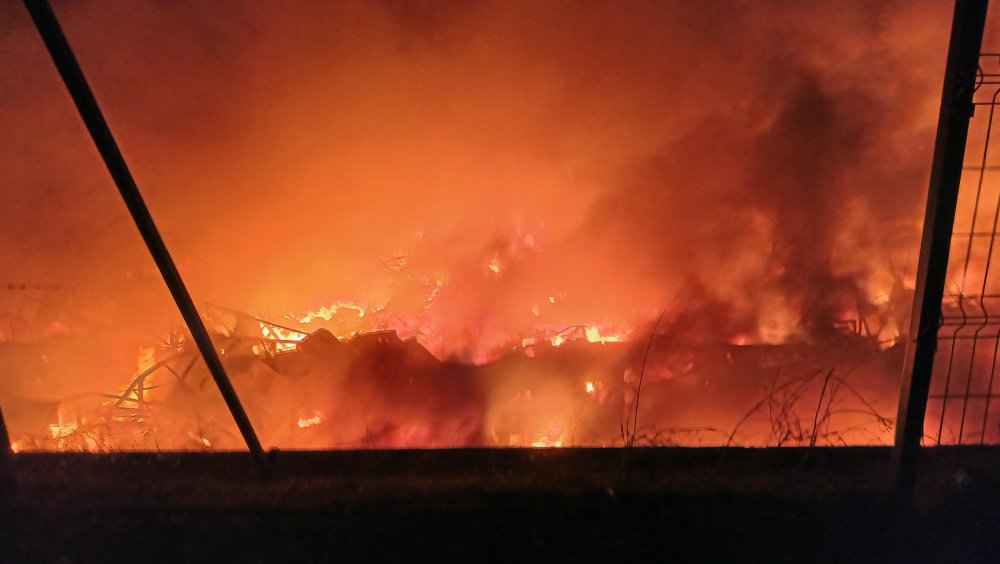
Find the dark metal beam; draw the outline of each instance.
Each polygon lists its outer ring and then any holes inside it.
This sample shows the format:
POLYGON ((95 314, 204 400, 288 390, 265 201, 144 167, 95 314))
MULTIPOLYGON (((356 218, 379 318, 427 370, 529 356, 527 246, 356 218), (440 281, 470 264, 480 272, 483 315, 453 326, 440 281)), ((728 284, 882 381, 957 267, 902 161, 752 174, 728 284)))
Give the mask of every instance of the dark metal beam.
POLYGON ((262 468, 266 468, 266 461, 261 444, 222 364, 204 324, 147 207, 50 5, 47 0, 23 0, 86 126, 177 306, 249 449, 262 468))
POLYGON ((14 465, 14 457, 9 436, 3 416, 0 410, 0 501, 4 500, 8 500, 16 497, 17 491, 16 469, 14 465))
POLYGON ((914 306, 911 320, 899 407, 893 461, 893 472, 897 493, 909 498, 915 485, 919 454, 939 328, 957 201, 970 120, 973 113, 973 97, 987 9, 988 0, 956 0, 946 67, 917 274, 914 306))

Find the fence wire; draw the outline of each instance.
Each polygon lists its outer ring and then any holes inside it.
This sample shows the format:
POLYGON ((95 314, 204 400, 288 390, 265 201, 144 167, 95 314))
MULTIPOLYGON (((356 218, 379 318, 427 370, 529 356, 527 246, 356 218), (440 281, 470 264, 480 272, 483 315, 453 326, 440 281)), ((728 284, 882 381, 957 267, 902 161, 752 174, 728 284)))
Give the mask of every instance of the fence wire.
POLYGON ((1000 325, 1000 279, 991 261, 1000 250, 998 241, 1000 222, 1000 158, 993 149, 992 138, 1000 126, 995 127, 1000 97, 1000 53, 983 53, 980 57, 974 100, 974 114, 971 121, 953 234, 948 277, 938 335, 939 348, 935 360, 926 418, 924 444, 1000 444, 1000 325))

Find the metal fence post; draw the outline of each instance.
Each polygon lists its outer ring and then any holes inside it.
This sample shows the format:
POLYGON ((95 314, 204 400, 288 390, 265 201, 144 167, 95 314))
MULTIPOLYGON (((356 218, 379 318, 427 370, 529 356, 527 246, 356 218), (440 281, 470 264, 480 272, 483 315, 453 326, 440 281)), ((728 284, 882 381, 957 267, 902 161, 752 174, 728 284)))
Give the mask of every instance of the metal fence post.
POLYGON ((77 108, 180 312, 250 451, 262 469, 267 469, 267 462, 260 442, 223 366, 206 328, 156 226, 64 34, 47 0, 23 0, 77 108))
POLYGON ((956 209, 970 119, 973 112, 973 97, 987 9, 989 0, 956 0, 946 67, 917 274, 914 305, 904 366, 892 465, 895 486, 900 495, 909 496, 914 488, 937 340, 956 209))

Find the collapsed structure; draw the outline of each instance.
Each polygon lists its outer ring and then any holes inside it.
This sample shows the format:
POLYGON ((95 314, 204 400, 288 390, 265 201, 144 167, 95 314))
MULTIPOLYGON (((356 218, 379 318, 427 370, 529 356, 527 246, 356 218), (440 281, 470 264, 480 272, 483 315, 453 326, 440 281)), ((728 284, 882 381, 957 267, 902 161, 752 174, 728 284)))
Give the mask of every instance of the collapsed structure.
MULTIPOLYGON (((342 340, 323 327, 307 334, 244 314, 209 309, 218 349, 265 448, 300 449, 619 446, 626 445, 740 445, 889 444, 902 347, 879 345, 876 337, 843 330, 823 343, 748 344, 693 343, 680 339, 667 323, 626 342, 603 342, 583 327, 571 327, 546 340, 523 339, 490 361, 478 364, 434 357, 415 337, 404 340, 393 330, 364 332, 342 340)), ((240 449, 241 438, 202 363, 182 332, 174 332, 156 348, 144 350, 137 375, 115 394, 86 394, 59 402, 31 402, 8 394, 5 400, 15 448, 105 451, 136 449, 240 449)))
MULTIPOLYGON (((590 171, 603 185, 577 223, 563 226, 554 261, 538 261, 537 238, 517 221, 518 241, 480 240, 467 273, 457 267, 454 280, 467 284, 449 295, 474 295, 467 301, 451 297, 448 332, 424 317, 452 273, 419 273, 404 277, 430 288, 430 295, 411 294, 420 306, 346 334, 292 328, 232 312, 221 323, 199 316, 50 10, 42 2, 29 9, 191 333, 167 339, 162 349, 141 353, 139 375, 120 393, 60 398, 48 436, 13 416, 17 447, 104 450, 124 448, 238 448, 238 435, 259 456, 258 434, 267 446, 284 448, 433 447, 498 445, 559 447, 573 445, 886 443, 893 424, 884 407, 886 391, 894 391, 897 340, 906 321, 899 296, 916 285, 894 271, 893 256, 904 256, 913 246, 881 234, 880 211, 872 188, 888 185, 877 173, 859 180, 848 171, 878 147, 875 122, 843 120, 870 102, 864 80, 826 85, 814 68, 798 69, 776 98, 769 88, 734 114, 771 116, 740 128, 713 128, 712 118, 691 126, 692 133, 629 156, 603 175, 590 171), (543 317, 538 298, 567 270, 579 304, 591 298, 629 322, 540 323, 537 335, 523 333, 526 316, 543 317), (697 178, 697 190, 686 190, 694 175, 685 160, 721 143, 735 149, 732 167, 697 178), (673 309, 662 280, 678 283, 686 303, 673 309), (218 357, 223 356, 258 431, 254 430, 218 357), (691 218, 731 200, 737 201, 709 222, 691 218), (671 226, 661 246, 645 248, 664 223, 671 226), (609 298, 599 282, 616 281, 626 290, 609 298), (691 251, 693 241, 715 242, 705 257, 691 251), (193 359, 192 340, 205 358, 207 373, 193 359), (210 376, 225 402, 211 393, 210 376), (239 430, 226 423, 227 409, 239 430)), ((356 311, 358 317, 385 319, 383 306, 341 301, 311 316, 329 321, 341 308, 356 311)), ((888 223, 899 222, 908 237, 916 233, 903 206, 885 214, 888 223)), ((577 187, 571 173, 552 185, 577 187)), ((440 256, 445 262, 462 253, 451 249, 440 256)), ((390 268, 404 272, 408 256, 390 268)), ((407 297, 395 287, 396 306, 407 297)))

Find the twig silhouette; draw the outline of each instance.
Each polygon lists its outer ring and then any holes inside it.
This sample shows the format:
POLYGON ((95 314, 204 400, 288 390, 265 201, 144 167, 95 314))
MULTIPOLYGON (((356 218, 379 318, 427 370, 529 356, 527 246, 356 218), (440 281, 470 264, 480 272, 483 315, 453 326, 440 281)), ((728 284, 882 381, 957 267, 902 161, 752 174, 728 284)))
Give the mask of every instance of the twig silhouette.
MULTIPOLYGON (((626 439, 626 446, 630 447, 634 445, 638 424, 638 417, 639 403, 644 374, 649 355, 655 335, 660 323, 666 312, 665 308, 660 314, 656 322, 653 327, 645 352, 636 391, 636 395, 634 401, 634 410, 631 425, 631 430, 628 431, 628 435, 626 439)), ((626 426, 628 426, 628 418, 626 418, 626 426)))

